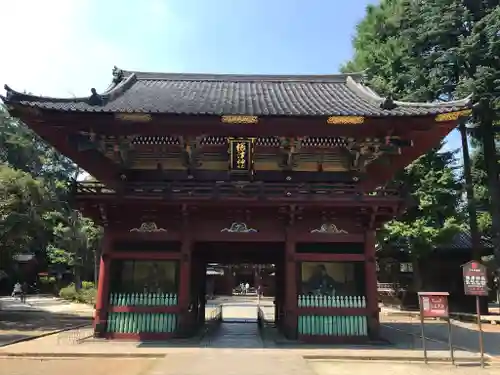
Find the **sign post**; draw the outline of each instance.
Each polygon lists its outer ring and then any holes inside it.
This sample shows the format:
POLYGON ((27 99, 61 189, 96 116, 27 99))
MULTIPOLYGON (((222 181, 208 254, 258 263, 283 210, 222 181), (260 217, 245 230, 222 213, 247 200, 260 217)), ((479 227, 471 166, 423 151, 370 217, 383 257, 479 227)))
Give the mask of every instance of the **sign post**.
POLYGON ((448 340, 450 352, 450 357, 452 364, 455 364, 452 340, 452 330, 448 307, 448 300, 449 292, 419 292, 420 320, 421 325, 422 343, 424 354, 424 360, 426 364, 428 363, 427 350, 425 340, 424 318, 446 318, 448 322, 448 331, 449 335, 448 340))
POLYGON ((481 360, 481 366, 484 367, 484 356, 483 335, 481 321, 480 301, 479 297, 484 296, 488 296, 489 290, 487 283, 487 268, 478 261, 471 261, 463 265, 462 264, 464 289, 465 295, 471 295, 476 297, 476 307, 477 321, 479 336, 479 344, 481 360))

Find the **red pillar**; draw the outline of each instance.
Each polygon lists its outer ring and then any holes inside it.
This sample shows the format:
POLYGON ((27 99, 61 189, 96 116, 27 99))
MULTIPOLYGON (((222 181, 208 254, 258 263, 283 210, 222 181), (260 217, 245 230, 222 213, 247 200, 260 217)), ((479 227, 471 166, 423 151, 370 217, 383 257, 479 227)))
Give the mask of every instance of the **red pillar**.
POLYGON ((367 230, 365 236, 365 254, 366 258, 365 263, 365 273, 367 308, 370 314, 368 318, 368 322, 369 334, 372 339, 375 339, 379 337, 379 311, 378 302, 377 279, 376 265, 375 246, 375 230, 367 230))
POLYGON ((297 338, 297 323, 298 319, 297 312, 298 305, 297 304, 297 266, 295 254, 295 239, 290 228, 288 228, 286 234, 285 257, 285 325, 285 333, 291 338, 297 338))
POLYGON ((179 290, 178 303, 180 308, 179 325, 179 329, 181 333, 188 333, 192 324, 190 309, 191 300, 190 299, 191 285, 190 281, 191 277, 191 254, 192 242, 188 227, 187 220, 184 220, 182 232, 182 236, 180 264, 179 290))
POLYGON ((102 242, 102 252, 100 260, 96 302, 95 306, 94 327, 95 336, 101 337, 104 336, 109 303, 110 271, 110 261, 109 254, 112 250, 112 243, 111 236, 108 229, 105 229, 102 242))

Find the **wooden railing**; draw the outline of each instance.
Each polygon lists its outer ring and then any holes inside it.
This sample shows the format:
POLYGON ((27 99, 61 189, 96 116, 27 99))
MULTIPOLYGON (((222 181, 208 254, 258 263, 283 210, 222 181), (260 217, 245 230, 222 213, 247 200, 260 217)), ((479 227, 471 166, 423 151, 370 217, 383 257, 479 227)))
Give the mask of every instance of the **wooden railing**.
POLYGON ((354 184, 326 183, 278 183, 256 182, 177 182, 167 183, 133 182, 123 183, 118 189, 112 189, 99 182, 87 181, 75 183, 74 192, 77 197, 102 196, 108 196, 112 195, 134 197, 160 197, 167 200, 253 200, 292 201, 300 200, 313 201, 338 200, 366 200, 383 198, 393 200, 402 198, 400 190, 385 188, 373 191, 367 191, 354 184))

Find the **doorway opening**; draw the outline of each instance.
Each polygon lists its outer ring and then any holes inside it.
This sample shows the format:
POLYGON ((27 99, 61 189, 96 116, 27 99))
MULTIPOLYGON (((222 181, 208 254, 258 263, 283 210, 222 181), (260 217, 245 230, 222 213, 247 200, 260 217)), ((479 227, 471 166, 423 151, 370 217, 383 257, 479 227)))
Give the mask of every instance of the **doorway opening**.
POLYGON ((211 346, 225 346, 230 341, 232 346, 237 337, 244 341, 236 344, 248 347, 262 346, 262 340, 259 329, 263 324, 274 325, 278 324, 284 304, 284 273, 285 247, 284 243, 203 242, 195 244, 192 254, 192 269, 191 298, 193 302, 193 318, 198 328, 206 329, 211 326, 217 326, 209 332, 211 346))

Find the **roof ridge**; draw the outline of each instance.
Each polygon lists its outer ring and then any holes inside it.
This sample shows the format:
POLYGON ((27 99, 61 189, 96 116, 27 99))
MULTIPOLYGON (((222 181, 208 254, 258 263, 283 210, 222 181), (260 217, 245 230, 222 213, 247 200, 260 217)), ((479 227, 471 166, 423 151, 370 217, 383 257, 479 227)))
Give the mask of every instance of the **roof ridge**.
POLYGON ((311 82, 345 83, 349 76, 355 81, 361 81, 363 78, 363 73, 357 73, 317 74, 243 74, 221 73, 167 73, 153 72, 127 71, 123 70, 124 78, 134 74, 138 80, 154 80, 177 81, 218 81, 241 82, 311 82))

